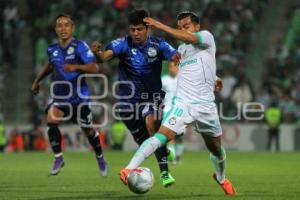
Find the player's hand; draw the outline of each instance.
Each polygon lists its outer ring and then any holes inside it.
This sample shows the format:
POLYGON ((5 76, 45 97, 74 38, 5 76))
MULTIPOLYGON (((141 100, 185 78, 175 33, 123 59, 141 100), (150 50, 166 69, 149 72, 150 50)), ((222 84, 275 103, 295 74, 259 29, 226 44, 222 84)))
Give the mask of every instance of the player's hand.
POLYGON ((174 64, 178 66, 179 64, 180 58, 181 60, 181 55, 178 53, 177 53, 173 55, 171 59, 172 62, 174 62, 174 64))
POLYGON ((142 20, 149 26, 153 26, 157 28, 160 28, 163 24, 160 22, 150 17, 147 17, 142 20))
POLYGON ((223 87, 223 83, 221 78, 217 77, 216 81, 215 82, 215 92, 220 92, 221 91, 223 87))
POLYGON ((37 95, 39 92, 39 83, 36 81, 34 81, 32 85, 31 90, 34 95, 37 95))
POLYGON ((64 71, 67 72, 72 72, 77 71, 77 65, 71 64, 65 64, 64 67, 64 71))
POLYGON ((94 54, 95 54, 101 50, 102 44, 99 42, 98 41, 94 41, 91 46, 91 49, 94 54))

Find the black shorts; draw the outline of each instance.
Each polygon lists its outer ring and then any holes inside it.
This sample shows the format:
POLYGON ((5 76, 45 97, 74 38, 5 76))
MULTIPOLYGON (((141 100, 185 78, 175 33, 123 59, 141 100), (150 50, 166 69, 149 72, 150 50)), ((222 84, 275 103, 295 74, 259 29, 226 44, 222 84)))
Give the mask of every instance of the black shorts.
POLYGON ((122 111, 122 108, 118 109, 118 115, 120 118, 124 123, 132 135, 135 141, 138 145, 141 145, 144 141, 145 140, 149 138, 149 134, 147 130, 145 119, 149 114, 153 114, 159 116, 161 119, 162 115, 161 109, 163 108, 160 109, 153 104, 154 103, 148 102, 150 103, 143 103, 138 106, 136 105, 133 106, 134 109, 132 111, 128 111, 128 109, 122 111))
POLYGON ((58 121, 70 121, 74 123, 76 123, 81 127, 87 128, 91 128, 93 123, 92 121, 93 121, 92 113, 90 108, 89 105, 85 104, 81 105, 80 103, 79 105, 65 104, 62 105, 55 102, 51 102, 47 107, 46 110, 46 114, 48 114, 48 112, 51 107, 55 107, 62 111, 64 113, 64 117, 58 121))

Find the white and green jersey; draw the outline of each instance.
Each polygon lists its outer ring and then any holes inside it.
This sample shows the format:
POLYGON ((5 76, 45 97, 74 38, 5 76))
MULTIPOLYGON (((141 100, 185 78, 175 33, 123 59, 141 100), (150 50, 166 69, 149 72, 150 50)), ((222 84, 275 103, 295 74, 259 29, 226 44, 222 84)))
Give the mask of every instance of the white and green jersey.
POLYGON ((177 78, 178 78, 178 82, 176 94, 176 97, 183 100, 188 103, 212 102, 215 100, 214 91, 214 85, 216 77, 216 61, 215 57, 216 49, 214 38, 210 32, 206 31, 202 31, 195 33, 197 36, 200 43, 196 45, 192 44, 181 44, 178 49, 178 51, 181 55, 180 66, 179 72, 177 78))
POLYGON ((168 74, 169 75, 166 75, 162 76, 162 88, 166 93, 165 100, 164 98, 165 103, 170 102, 171 102, 171 101, 173 97, 174 95, 175 97, 177 86, 177 77, 172 77, 172 76, 168 74))

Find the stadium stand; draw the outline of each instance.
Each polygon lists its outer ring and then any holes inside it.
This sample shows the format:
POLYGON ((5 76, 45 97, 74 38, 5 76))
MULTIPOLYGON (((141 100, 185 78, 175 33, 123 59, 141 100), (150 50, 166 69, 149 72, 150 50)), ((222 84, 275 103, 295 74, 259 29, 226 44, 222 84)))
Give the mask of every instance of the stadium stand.
MULTIPOLYGON (((217 63, 219 76, 223 79, 224 85, 223 91, 217 95, 217 100, 223 104, 222 111, 224 115, 229 116, 235 115, 237 102, 257 101, 268 107, 272 101, 276 101, 279 105, 283 112, 283 122, 290 123, 299 122, 300 112, 300 71, 298 66, 300 62, 300 41, 298 36, 300 29, 300 4, 293 1, 284 1, 276 0, 272 1, 262 0, 235 0, 231 1, 219 0, 193 1, 168 0, 164 1, 157 0, 147 1, 130 0, 126 1, 110 0, 63 0, 41 1, 29 0, 19 1, 0 1, 0 9, 3 14, 0 20, 1 24, 0 49, 0 111, 3 115, 5 123, 31 123, 37 126, 43 121, 44 109, 49 97, 49 80, 42 83, 40 95, 33 97, 30 93, 30 86, 35 74, 47 60, 46 50, 48 45, 54 42, 55 36, 53 29, 53 21, 58 14, 63 12, 73 15, 76 23, 76 36, 89 44, 95 40, 101 41, 104 45, 113 39, 122 36, 127 30, 127 14, 133 7, 143 7, 148 9, 153 17, 169 25, 176 26, 175 16, 179 11, 190 10, 194 11, 201 16, 201 26, 214 34, 217 46, 217 63), (278 31, 283 25, 285 30, 278 31), (274 25, 275 20, 280 25, 274 25)), ((116 78, 116 60, 103 65, 103 73, 109 78, 109 89, 116 78)), ((177 47, 179 42, 164 34, 154 31, 154 34, 164 37, 172 44, 177 47)), ((110 91, 108 97, 102 100, 110 107, 114 100, 110 91)), ((100 82, 93 85, 93 91, 100 91, 104 84, 100 82)), ((101 119, 101 109, 96 112, 101 119)), ((111 115, 108 122, 114 122, 111 115)), ((242 119, 238 122, 248 122, 242 119)))

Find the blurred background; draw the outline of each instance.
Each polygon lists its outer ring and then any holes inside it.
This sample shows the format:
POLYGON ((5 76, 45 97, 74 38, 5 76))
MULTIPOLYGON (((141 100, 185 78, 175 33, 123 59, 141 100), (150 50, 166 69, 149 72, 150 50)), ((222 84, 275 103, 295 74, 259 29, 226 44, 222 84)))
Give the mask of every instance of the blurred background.
MULTIPOLYGON (((217 94, 217 101, 220 109, 223 126, 225 146, 229 149, 243 151, 300 151, 300 0, 221 0, 153 0, 149 1, 127 0, 18 0, 1 0, 0 5, 1 14, 0 55, 0 144, 1 150, 11 152, 17 151, 36 150, 46 151, 49 149, 46 135, 44 109, 49 99, 49 91, 50 79, 45 79, 41 85, 41 90, 38 96, 33 96, 30 90, 32 82, 37 73, 48 60, 46 52, 48 45, 56 42, 56 37, 53 27, 56 16, 61 13, 66 13, 74 16, 76 27, 75 36, 89 44, 96 39, 106 45, 113 39, 123 36, 128 33, 127 15, 134 7, 145 8, 149 11, 151 16, 171 26, 176 27, 176 16, 180 11, 191 10, 198 14, 201 19, 201 28, 211 31, 215 37, 217 48, 217 75, 223 79, 224 88, 221 93, 217 94), (270 131, 275 129, 279 132, 274 136, 270 136, 270 131), (250 118, 259 116, 263 113, 264 117, 254 119, 250 118), (282 114, 276 115, 277 110, 282 114), (252 108, 254 112, 247 112, 252 108), (257 102, 252 105, 248 102, 257 102)), ((95 121, 101 122, 105 113, 108 117, 108 123, 101 128, 102 142, 105 148, 130 150, 135 148, 131 137, 122 123, 114 120, 111 114, 100 108, 94 108, 95 121)), ((89 147, 77 126, 67 124, 62 127, 64 135, 64 148, 68 150, 85 150, 89 147)), ((112 83, 117 79, 116 74, 118 61, 116 59, 102 65, 104 73, 109 81, 109 92, 107 97, 101 100, 110 109, 115 100, 112 95, 112 83)), ((191 134, 192 130, 188 129, 184 139, 187 150, 200 150, 205 148, 203 141, 199 135, 191 134)), ((95 94, 100 94, 104 87, 102 81, 93 80, 92 89, 95 94)), ((160 32, 153 31, 153 34, 163 37, 175 47, 179 45, 178 41, 160 32)), ((164 73, 167 73, 167 67, 168 63, 164 63, 164 73)))

